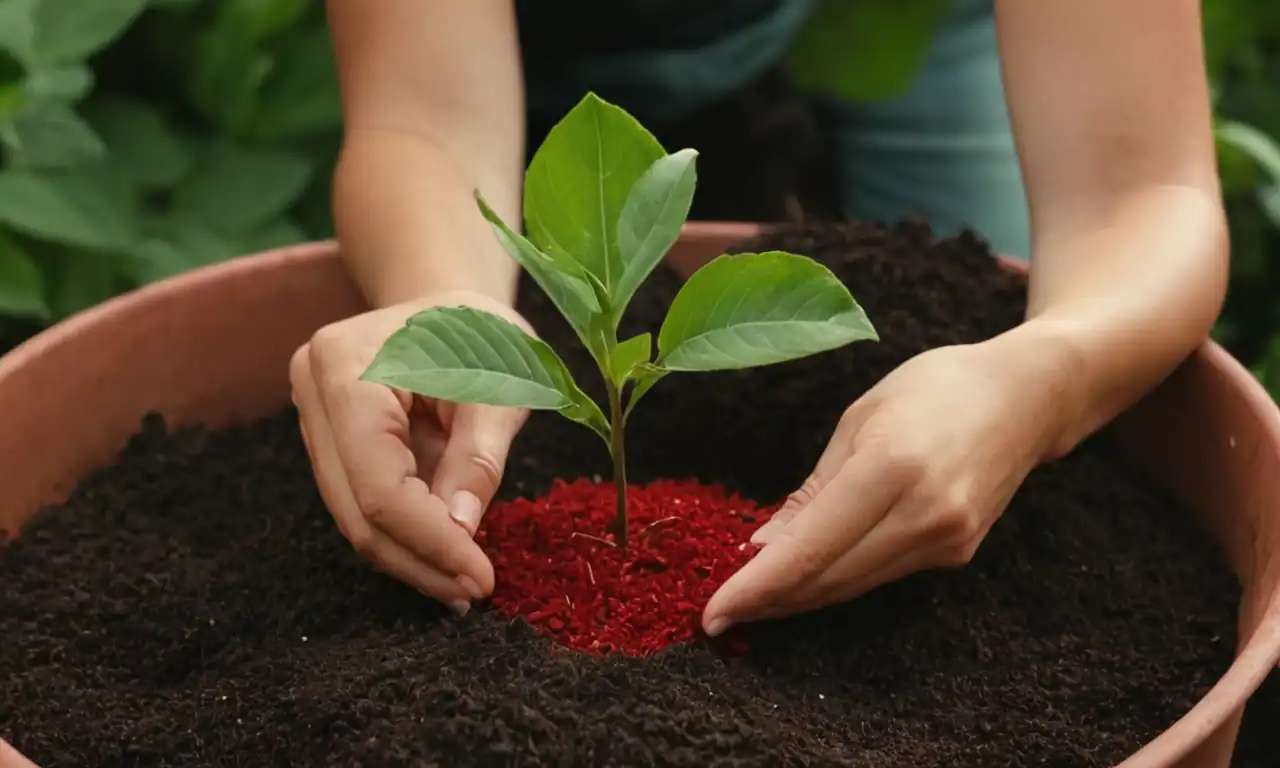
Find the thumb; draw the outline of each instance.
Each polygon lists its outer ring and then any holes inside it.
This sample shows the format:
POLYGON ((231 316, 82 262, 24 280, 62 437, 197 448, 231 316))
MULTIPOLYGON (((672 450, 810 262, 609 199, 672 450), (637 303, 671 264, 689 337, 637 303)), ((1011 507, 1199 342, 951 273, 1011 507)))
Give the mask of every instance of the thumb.
POLYGON ((527 418, 528 410, 482 405, 458 405, 449 426, 449 437, 436 469, 432 484, 432 491, 447 503, 450 516, 474 536, 482 517, 497 491, 502 479, 511 443, 527 418))

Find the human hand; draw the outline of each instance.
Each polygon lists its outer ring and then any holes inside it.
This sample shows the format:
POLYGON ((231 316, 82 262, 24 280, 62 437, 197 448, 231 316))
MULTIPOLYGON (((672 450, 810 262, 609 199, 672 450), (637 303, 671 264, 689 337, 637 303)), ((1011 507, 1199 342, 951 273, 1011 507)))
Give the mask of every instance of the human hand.
POLYGON ((0 768, 39 768, 36 764, 20 753, 7 742, 3 739, 0 739, 0 768))
POLYGON ((704 629, 713 637, 733 624, 786 616, 853 599, 878 586, 922 570, 967 564, 1030 470, 1058 452, 1063 423, 1071 410, 1061 398, 1069 370, 1031 336, 1012 332, 983 343, 932 349, 904 363, 847 409, 811 476, 751 539, 764 548, 713 595, 703 614, 704 629))
POLYGON ((499 314, 532 334, 532 328, 508 306, 473 292, 452 292, 368 312, 322 328, 293 355, 290 371, 294 402, 300 414, 301 428, 322 497, 344 536, 374 567, 447 604, 463 615, 473 601, 493 591, 493 566, 473 538, 483 514, 501 482, 510 443, 528 416, 522 409, 456 404, 424 399, 379 384, 358 380, 386 339, 412 315, 433 306, 470 306, 499 314))

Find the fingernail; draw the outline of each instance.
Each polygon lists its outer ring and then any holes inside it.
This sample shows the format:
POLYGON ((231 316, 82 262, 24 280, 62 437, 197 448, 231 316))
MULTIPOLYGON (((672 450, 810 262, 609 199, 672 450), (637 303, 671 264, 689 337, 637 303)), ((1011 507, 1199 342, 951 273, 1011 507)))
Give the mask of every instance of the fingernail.
POLYGON ((729 619, 722 617, 717 617, 710 622, 706 628, 706 634, 713 638, 718 636, 728 629, 731 624, 729 619))
POLYGON ((477 583, 473 579, 466 575, 460 575, 455 578, 457 583, 472 599, 479 600, 483 598, 484 594, 477 583))
POLYGON ((751 544, 762 545, 767 544, 777 533, 784 525, 778 521, 770 520, 755 532, 750 539, 751 544))
POLYGON ((453 495, 449 508, 449 513, 452 518, 474 535, 478 527, 481 517, 481 502, 475 494, 466 490, 460 490, 453 495))
POLYGON ((471 606, 469 602, 465 600, 455 600, 448 603, 451 610, 459 617, 465 616, 469 611, 471 606))

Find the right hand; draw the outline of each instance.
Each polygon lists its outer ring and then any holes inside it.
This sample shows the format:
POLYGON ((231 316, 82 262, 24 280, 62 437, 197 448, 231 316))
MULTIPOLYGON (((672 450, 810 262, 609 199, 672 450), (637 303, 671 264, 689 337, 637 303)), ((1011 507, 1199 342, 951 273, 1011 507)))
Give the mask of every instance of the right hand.
POLYGON ((38 766, 20 753, 7 742, 3 739, 0 739, 0 768, 38 768, 38 766))
POLYGON ((434 306, 466 305, 498 314, 533 334, 532 328, 510 307, 482 294, 462 291, 441 294, 364 313, 322 328, 293 355, 290 371, 294 402, 299 412, 302 432, 322 497, 340 530, 358 552, 377 569, 448 605, 461 616, 472 601, 491 594, 494 580, 493 566, 473 538, 482 516, 496 492, 504 470, 510 444, 528 416, 524 409, 457 404, 425 399, 380 384, 358 380, 386 339, 412 315, 434 306))

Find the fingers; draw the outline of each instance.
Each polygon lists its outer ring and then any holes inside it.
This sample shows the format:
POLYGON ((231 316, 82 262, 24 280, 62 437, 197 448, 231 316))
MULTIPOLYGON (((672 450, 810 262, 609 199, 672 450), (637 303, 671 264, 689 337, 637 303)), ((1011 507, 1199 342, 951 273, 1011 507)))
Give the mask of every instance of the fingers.
POLYGON ((0 768, 39 768, 36 764, 20 753, 7 742, 3 739, 0 739, 0 768))
POLYGON ((906 518, 898 505, 860 541, 817 576, 797 586, 783 598, 759 607, 750 617, 751 621, 775 619, 854 599, 884 584, 931 566, 936 562, 937 554, 918 531, 901 523, 906 518))
POLYGON ((772 541, 715 593, 704 611, 704 629, 714 637, 733 623, 753 620, 778 603, 782 603, 802 585, 818 577, 881 521, 902 495, 904 486, 883 463, 873 460, 861 460, 856 456, 845 464, 819 492, 810 504, 773 537, 772 541))
POLYGON ((393 390, 382 385, 357 380, 358 373, 345 368, 344 360, 318 357, 313 353, 310 360, 314 381, 338 457, 362 518, 373 528, 378 529, 417 556, 452 577, 467 576, 486 594, 492 589, 493 575, 491 564, 465 530, 449 519, 444 503, 431 494, 425 482, 417 474, 417 464, 410 444, 408 411, 393 390))
POLYGON ((769 543, 797 514, 814 500, 828 481, 838 473, 848 457, 854 436, 862 424, 870 405, 867 398, 858 400, 845 411, 812 472, 799 489, 789 495, 782 506, 771 516, 770 520, 752 535, 751 543, 761 545, 769 543))
POLYGON ((496 493, 501 482, 511 443, 527 418, 527 411, 523 409, 461 405, 456 408, 449 430, 450 434, 432 481, 432 487, 436 495, 448 503, 449 514, 474 537, 482 516, 496 493))
MULTIPOLYGON (((294 356, 291 375, 303 433, 321 495, 342 532, 358 552, 380 570, 430 596, 450 604, 455 611, 465 612, 469 599, 481 597, 492 588, 492 566, 466 534, 448 519, 442 503, 430 496, 424 484, 414 476, 374 476, 372 480, 353 487, 353 481, 362 479, 344 461, 311 365, 309 348, 305 347, 294 356), (378 482, 389 483, 390 487, 377 487, 378 482), (459 551, 459 545, 475 551, 459 551), (361 505, 361 495, 369 506, 361 505)), ((402 407, 387 389, 389 399, 375 400, 364 406, 372 412, 402 407)), ((394 417, 384 416, 374 418, 374 423, 394 421, 394 417)), ((374 460, 385 454, 372 450, 374 460)), ((412 472, 412 462, 400 466, 412 472)), ((363 433, 357 430, 354 438, 358 442, 363 433)))

